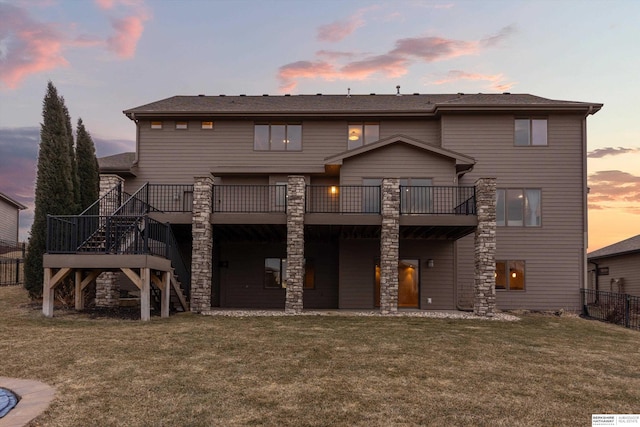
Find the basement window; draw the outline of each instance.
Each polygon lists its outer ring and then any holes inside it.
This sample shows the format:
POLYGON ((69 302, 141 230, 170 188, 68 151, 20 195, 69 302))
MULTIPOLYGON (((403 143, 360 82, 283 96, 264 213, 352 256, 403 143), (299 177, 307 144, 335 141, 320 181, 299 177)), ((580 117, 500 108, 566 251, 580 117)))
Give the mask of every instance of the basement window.
POLYGON ((495 288, 498 290, 517 290, 521 291, 525 290, 525 261, 521 260, 496 260, 495 283, 495 288))

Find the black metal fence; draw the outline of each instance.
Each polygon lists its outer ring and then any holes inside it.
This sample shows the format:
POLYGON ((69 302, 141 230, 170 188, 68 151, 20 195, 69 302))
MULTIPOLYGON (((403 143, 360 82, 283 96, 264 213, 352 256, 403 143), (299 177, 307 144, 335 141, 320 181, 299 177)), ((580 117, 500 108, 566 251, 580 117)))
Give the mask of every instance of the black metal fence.
POLYGON ((342 213, 365 214, 381 214, 381 186, 375 186, 343 185, 341 186, 329 185, 308 185, 306 188, 306 212, 311 213, 342 213))
POLYGON ((192 212, 193 198, 193 185, 183 184, 147 184, 145 191, 145 201, 156 209, 163 212, 192 212))
POLYGON ((638 330, 640 330, 640 297, 632 295, 587 289, 581 289, 581 293, 583 300, 583 312, 584 316, 638 330))
POLYGON ((0 286, 7 285, 20 285, 24 283, 24 259, 26 251, 26 243, 12 242, 0 240, 0 286))
POLYGON ((123 202, 129 195, 122 190, 122 185, 120 183, 96 201, 82 212, 80 215, 109 215, 116 211, 121 206, 123 202))
POLYGON ((401 215, 421 214, 442 215, 476 215, 475 200, 475 187, 443 186, 400 186, 400 200, 401 204, 400 211, 401 215))
POLYGON ((213 211, 224 213, 257 213, 286 212, 287 202, 287 189, 286 185, 216 185, 213 189, 213 211))

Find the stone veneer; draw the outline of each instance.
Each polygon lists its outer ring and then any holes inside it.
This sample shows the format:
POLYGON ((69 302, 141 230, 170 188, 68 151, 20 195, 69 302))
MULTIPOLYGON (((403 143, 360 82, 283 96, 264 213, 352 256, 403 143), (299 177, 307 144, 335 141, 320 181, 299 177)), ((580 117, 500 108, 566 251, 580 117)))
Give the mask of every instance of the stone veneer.
POLYGON ((380 243, 381 266, 380 281, 380 310, 381 314, 395 314, 398 310, 398 274, 399 250, 400 194, 399 179, 393 178, 387 178, 382 180, 382 221, 380 243))
POLYGON ((212 207, 212 192, 213 178, 208 176, 194 178, 192 221, 192 238, 193 242, 192 250, 190 305, 190 310, 194 312, 202 312, 211 308, 211 294, 212 260, 213 240, 211 219, 212 207))
POLYGON ((495 298, 495 262, 496 240, 496 178, 481 178, 476 181, 476 204, 478 225, 475 232, 475 249, 474 253, 475 263, 474 302, 474 315, 486 317, 494 317, 496 305, 495 298))
MULTIPOLYGON (((112 272, 106 272, 99 275, 96 279, 96 292, 95 305, 98 307, 107 307, 111 308, 119 306, 120 291, 116 273, 112 272)), ((117 175, 109 174, 100 174, 99 197, 101 198, 118 185, 123 185, 124 179, 117 175)), ((101 205, 99 215, 104 216, 111 215, 113 212, 104 211, 104 207, 101 205)))
POLYGON ((303 289, 305 269, 304 248, 304 224, 305 202, 305 180, 303 176, 289 176, 287 187, 287 252, 285 313, 301 313, 303 309, 303 289))

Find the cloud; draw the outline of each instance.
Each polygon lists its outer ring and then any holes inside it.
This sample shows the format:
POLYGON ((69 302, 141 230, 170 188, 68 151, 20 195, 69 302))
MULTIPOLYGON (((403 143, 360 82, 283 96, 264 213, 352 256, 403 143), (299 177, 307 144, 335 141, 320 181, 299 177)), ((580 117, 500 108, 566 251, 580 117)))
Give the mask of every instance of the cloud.
POLYGON ((24 3, 16 5, 0 1, 0 74, 0 84, 9 89, 16 89, 24 79, 32 75, 71 65, 64 53, 70 49, 100 46, 114 53, 120 58, 130 58, 134 56, 137 44, 144 30, 144 24, 149 15, 141 1, 133 0, 97 0, 96 3, 101 10, 107 10, 109 15, 115 14, 118 5, 124 6, 125 13, 123 17, 110 16, 112 27, 115 33, 107 38, 93 34, 74 34, 79 26, 73 22, 55 23, 38 21, 30 15, 31 5, 24 3))
POLYGON ((604 148, 596 149, 588 153, 587 156, 589 158, 601 158, 607 156, 612 156, 631 153, 640 153, 640 148, 634 147, 635 148, 613 147, 606 147, 604 148))
POLYGON ((463 80, 478 81, 489 81, 491 89, 499 91, 506 91, 511 89, 515 83, 508 83, 504 82, 504 75, 501 73, 491 75, 476 73, 471 73, 459 70, 451 70, 444 77, 429 83, 439 85, 463 80))
POLYGON ((320 26, 317 30, 317 38, 319 41, 334 42, 339 42, 354 32, 365 24, 365 21, 363 15, 368 12, 379 8, 379 6, 373 5, 368 7, 359 9, 352 15, 348 18, 344 20, 339 20, 332 23, 320 26))
POLYGON ((640 204, 640 176, 636 176, 630 173, 618 170, 610 170, 606 171, 598 171, 588 176, 588 183, 590 190, 588 198, 590 208, 595 209, 605 209, 609 208, 616 209, 632 213, 638 213, 640 204))
POLYGON ((107 48, 121 58, 131 58, 135 55, 136 47, 144 29, 144 17, 138 16, 129 16, 124 18, 112 20, 112 26, 116 33, 107 39, 107 48))
POLYGON ((48 23, 41 23, 31 18, 25 10, 11 4, 0 2, 0 14, 3 18, 0 24, 0 39, 3 43, 0 47, 0 81, 10 89, 16 89, 23 79, 30 75, 68 65, 67 61, 62 54, 64 44, 68 41, 55 25, 48 23))
MULTIPOLYGON (((364 80, 379 74, 388 77, 398 77, 406 74, 410 66, 417 62, 427 63, 480 53, 484 49, 494 47, 501 43, 515 31, 514 27, 505 27, 496 34, 479 40, 465 41, 432 36, 405 38, 395 41, 393 50, 380 54, 371 53, 363 56, 352 52, 325 50, 316 51, 316 59, 298 61, 283 65, 279 69, 277 76, 281 84, 279 88, 283 91, 291 91, 296 87, 300 79, 322 79, 330 81, 338 79, 364 80)), ((498 90, 509 90, 514 83, 495 80, 493 84, 498 90)), ((471 74, 467 74, 465 78, 470 78, 471 74)), ((458 70, 453 73, 464 73, 458 70)))

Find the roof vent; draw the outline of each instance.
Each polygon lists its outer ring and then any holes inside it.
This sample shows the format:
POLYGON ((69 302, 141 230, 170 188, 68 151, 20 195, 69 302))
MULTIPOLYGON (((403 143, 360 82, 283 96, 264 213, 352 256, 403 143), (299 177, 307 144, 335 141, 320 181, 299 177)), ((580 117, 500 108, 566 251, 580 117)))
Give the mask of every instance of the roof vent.
POLYGON ((413 95, 419 95, 419 93, 413 93, 413 95))
POLYGON ((263 94, 262 96, 266 97, 270 95, 267 94, 263 94))
POLYGON ((316 96, 320 96, 323 94, 321 93, 316 93, 316 96))
POLYGON ((504 95, 511 95, 511 93, 509 92, 503 92, 504 95))
POLYGON ((457 94, 461 96, 465 94, 464 93, 460 92, 457 94))
POLYGON ((197 95, 200 97, 204 97, 206 95, 202 94, 197 95))
POLYGON ((400 89, 400 85, 397 85, 396 87, 397 91, 396 96, 401 96, 400 89))
POLYGON ((245 94, 241 94, 238 96, 244 97, 247 95, 245 94))
POLYGON ((223 94, 218 95, 221 97, 225 97, 227 95, 223 94))
POLYGON ((349 87, 347 90, 347 98, 350 98, 351 97, 350 92, 351 89, 349 87))
POLYGON ((284 96, 288 97, 292 95, 289 94, 285 94, 284 96))
POLYGON ((375 93, 371 93, 368 95, 377 95, 375 93))

